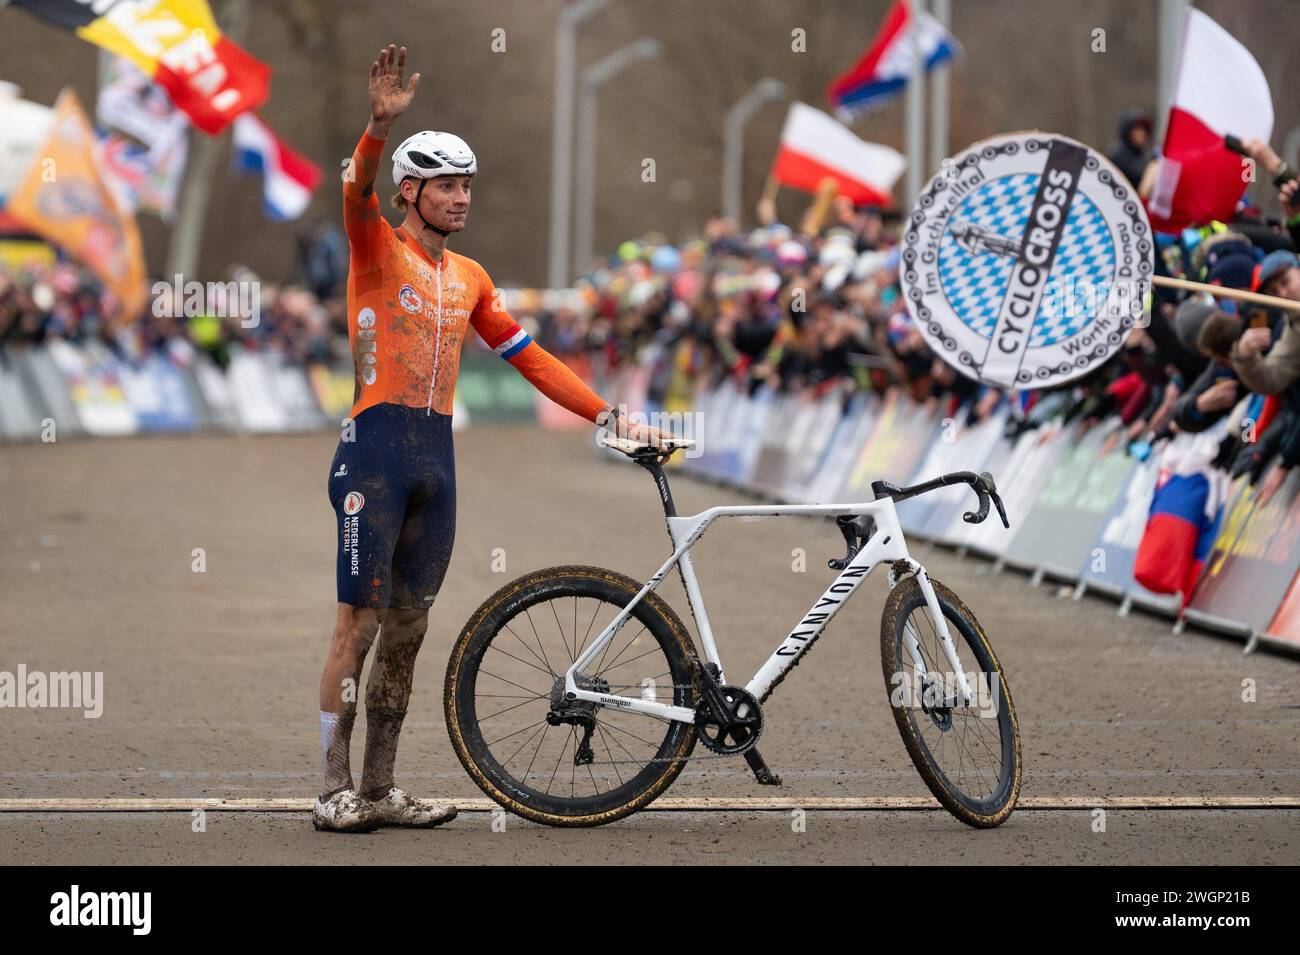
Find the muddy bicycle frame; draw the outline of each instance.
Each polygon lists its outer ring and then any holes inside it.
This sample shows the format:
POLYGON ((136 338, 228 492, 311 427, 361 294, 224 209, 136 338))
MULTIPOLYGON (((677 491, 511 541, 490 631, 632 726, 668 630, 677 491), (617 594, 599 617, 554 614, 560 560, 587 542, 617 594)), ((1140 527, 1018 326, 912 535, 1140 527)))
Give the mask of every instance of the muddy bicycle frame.
MULTIPOLYGON (((873 519, 875 529, 867 536, 854 537, 845 523, 839 524, 850 549, 844 560, 830 563, 841 572, 744 687, 754 698, 762 701, 849 600, 872 571, 884 563, 902 562, 916 577, 962 698, 959 706, 970 705, 972 691, 925 568, 909 554, 894 502, 954 484, 968 482, 980 497, 980 512, 966 515, 968 522, 978 523, 987 517, 990 493, 1006 521, 990 475, 959 471, 904 489, 882 481, 873 483, 876 500, 850 504, 715 506, 690 516, 677 516, 661 461, 685 444, 658 453, 625 439, 601 438, 601 444, 623 452, 652 473, 660 492, 673 551, 670 557, 565 672, 566 698, 597 703, 669 721, 696 722, 696 709, 581 689, 574 680, 613 639, 638 603, 677 566, 699 632, 705 659, 718 667, 717 683, 727 683, 689 551, 717 518, 752 516, 825 516, 873 519)), ((916 635, 910 626, 906 628, 906 648, 922 680, 928 675, 916 635)), ((891 572, 890 587, 894 586, 901 575, 891 572)))

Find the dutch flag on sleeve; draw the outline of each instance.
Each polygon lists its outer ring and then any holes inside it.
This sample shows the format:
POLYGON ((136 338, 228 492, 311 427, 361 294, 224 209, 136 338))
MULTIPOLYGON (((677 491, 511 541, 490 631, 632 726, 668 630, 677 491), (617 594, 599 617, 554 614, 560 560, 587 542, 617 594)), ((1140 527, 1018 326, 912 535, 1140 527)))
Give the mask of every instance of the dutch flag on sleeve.
POLYGON ((511 322, 507 328, 498 336, 494 336, 495 340, 488 340, 487 343, 495 353, 508 360, 521 351, 533 340, 516 322, 511 322))
POLYGON ((262 173, 264 208, 268 218, 282 221, 296 219, 305 211, 321 178, 321 172, 315 164, 287 146, 254 114, 247 112, 235 117, 233 133, 236 167, 243 171, 262 173))
POLYGON ((933 17, 924 11, 914 12, 907 0, 895 0, 870 48, 853 67, 833 80, 827 90, 828 102, 842 119, 877 108, 904 90, 912 71, 914 34, 927 72, 957 56, 962 50, 954 37, 933 17))

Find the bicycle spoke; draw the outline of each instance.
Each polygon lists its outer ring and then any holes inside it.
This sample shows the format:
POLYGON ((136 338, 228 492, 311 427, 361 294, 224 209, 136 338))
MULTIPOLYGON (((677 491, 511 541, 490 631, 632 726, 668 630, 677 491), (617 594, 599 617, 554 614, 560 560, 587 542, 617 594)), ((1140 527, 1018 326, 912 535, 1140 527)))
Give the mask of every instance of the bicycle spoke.
POLYGON ((656 716, 590 702, 562 699, 553 703, 554 684, 544 689, 527 684, 559 680, 584 653, 592 657, 592 664, 583 667, 581 680, 601 680, 593 686, 600 692, 690 705, 693 685, 652 621, 630 614, 619 629, 592 654, 590 649, 624 605, 585 593, 563 592, 520 604, 511 617, 496 624, 480 654, 466 709, 480 745, 486 749, 496 770, 554 807, 570 802, 592 812, 582 801, 609 798, 611 793, 641 793, 680 759, 667 744, 681 739, 682 725, 656 716), (593 607, 585 611, 583 600, 591 600, 593 607))
MULTIPOLYGON (((508 624, 503 624, 503 628, 518 640, 520 644, 528 650, 538 662, 544 664, 546 673, 554 676, 554 672, 550 669, 549 664, 546 664, 542 657, 539 657, 532 649, 508 624)), ((495 640, 492 644, 495 645, 495 640)))
POLYGON ((545 792, 549 794, 551 785, 553 785, 556 774, 557 775, 559 766, 563 759, 568 743, 572 738, 574 730, 571 726, 565 741, 562 747, 546 789, 545 792))
POLYGON ((491 649, 523 664, 546 674, 554 678, 557 678, 555 674, 527 661, 515 656, 500 648, 501 647, 491 646, 487 649, 491 649))
POLYGON ((621 775, 618 771, 617 766, 613 758, 613 755, 609 748, 604 729, 597 724, 597 730, 604 746, 605 746, 610 765, 612 766, 621 786, 623 782, 621 775))
MULTIPOLYGON (((604 661, 610 647, 614 641, 614 636, 610 640, 606 645, 603 650, 595 672, 602 672, 606 669, 604 661)), ((646 628, 643 626, 641 631, 634 635, 619 653, 611 664, 617 661, 618 657, 624 652, 640 637, 641 633, 646 632, 646 628)))
POLYGON ((542 651, 542 658, 548 671, 555 677, 555 672, 551 667, 545 653, 545 650, 542 644, 540 636, 537 632, 536 627, 531 618, 530 608, 525 608, 524 612, 527 620, 529 621, 530 626, 533 630, 534 636, 537 640, 539 649, 542 651))
POLYGON ((535 695, 539 698, 544 698, 549 696, 549 692, 542 694, 537 694, 536 691, 521 685, 489 671, 480 668, 478 673, 490 676, 516 687, 524 690, 535 695))
MULTIPOLYGON (((605 733, 605 727, 597 720, 597 726, 602 734, 602 738, 613 741, 616 746, 621 749, 624 754, 629 757, 630 761, 636 764, 644 764, 644 760, 638 760, 617 738, 605 733)), ((614 762, 611 752, 610 757, 612 762, 614 762)))
POLYGON ((657 749, 658 744, 645 740, 635 734, 614 725, 601 720, 597 718, 596 723, 631 737, 646 745, 657 749))
MULTIPOLYGON (((922 698, 913 700, 908 708, 911 721, 923 746, 930 752, 934 763, 958 790, 980 801, 994 796, 1007 769, 1002 759, 1002 728, 1000 722, 988 727, 989 719, 976 710, 977 701, 982 699, 978 686, 971 686, 972 699, 959 706, 950 703, 962 700, 961 682, 947 657, 938 625, 927 604, 921 604, 904 621, 898 659, 909 689, 918 688, 922 698), (926 671, 926 679, 918 682, 917 665, 907 650, 907 634, 915 641, 917 655, 926 671)), ((963 655, 964 635, 948 620, 948 625, 959 662, 963 655)), ((988 674, 990 695, 996 691, 1001 696, 1001 685, 997 673, 988 674)))
POLYGON ((536 726, 545 724, 545 720, 541 720, 536 723, 528 725, 514 732, 495 740, 491 741, 487 745, 491 746, 524 732, 536 726))
MULTIPOLYGON (((539 734, 535 731, 534 734, 524 741, 511 757, 502 764, 504 766, 508 765, 514 758, 520 752, 527 746, 529 742, 539 734)), ((544 737, 549 724, 543 723, 541 731, 542 736, 544 737)))
MULTIPOLYGON (((601 603, 597 602, 591 618, 588 624, 581 643, 571 662, 575 661, 580 656, 586 647, 587 641, 590 637, 591 629, 593 624, 600 609, 601 603)), ((576 605, 575 607, 575 616, 576 614, 576 605)), ((575 636, 576 634, 576 626, 575 628, 575 636)), ((577 598, 575 596, 575 603, 577 598)))
POLYGON ((528 766, 525 770, 523 778, 526 782, 531 772, 534 764, 541 751, 541 748, 545 741, 546 735, 551 725, 548 723, 543 730, 542 737, 534 751, 532 758, 528 766))
POLYGON ((519 703, 498 711, 487 716, 478 717, 478 722, 481 724, 487 720, 519 708, 532 701, 527 699, 526 701, 519 703))
POLYGON ((661 652, 660 648, 656 645, 645 652, 622 663, 610 666, 605 668, 599 672, 603 674, 607 673, 616 668, 627 665, 653 653, 661 652))

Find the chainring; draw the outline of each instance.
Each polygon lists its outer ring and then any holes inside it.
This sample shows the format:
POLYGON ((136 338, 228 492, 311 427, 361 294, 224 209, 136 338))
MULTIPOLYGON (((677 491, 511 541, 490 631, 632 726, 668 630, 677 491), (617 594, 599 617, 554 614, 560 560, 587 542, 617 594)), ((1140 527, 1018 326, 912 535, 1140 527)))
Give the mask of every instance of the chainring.
POLYGON ((697 711, 695 725, 698 738, 708 750, 721 755, 740 755, 753 748, 762 732, 763 720, 762 709, 758 700, 742 687, 723 685, 718 688, 727 704, 728 722, 722 725, 709 713, 707 707, 701 705, 697 711))

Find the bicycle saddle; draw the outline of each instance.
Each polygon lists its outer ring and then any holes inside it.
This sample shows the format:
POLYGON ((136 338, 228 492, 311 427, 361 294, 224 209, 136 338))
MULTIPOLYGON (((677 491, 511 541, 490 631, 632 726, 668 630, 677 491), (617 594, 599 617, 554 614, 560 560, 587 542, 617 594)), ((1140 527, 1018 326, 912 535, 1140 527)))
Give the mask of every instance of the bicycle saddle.
POLYGON ((598 438, 598 445, 611 448, 631 457, 649 454, 667 454, 679 450, 693 447, 696 443, 694 439, 684 438, 674 438, 666 442, 663 448, 657 448, 647 442, 613 436, 607 431, 603 431, 598 438))

